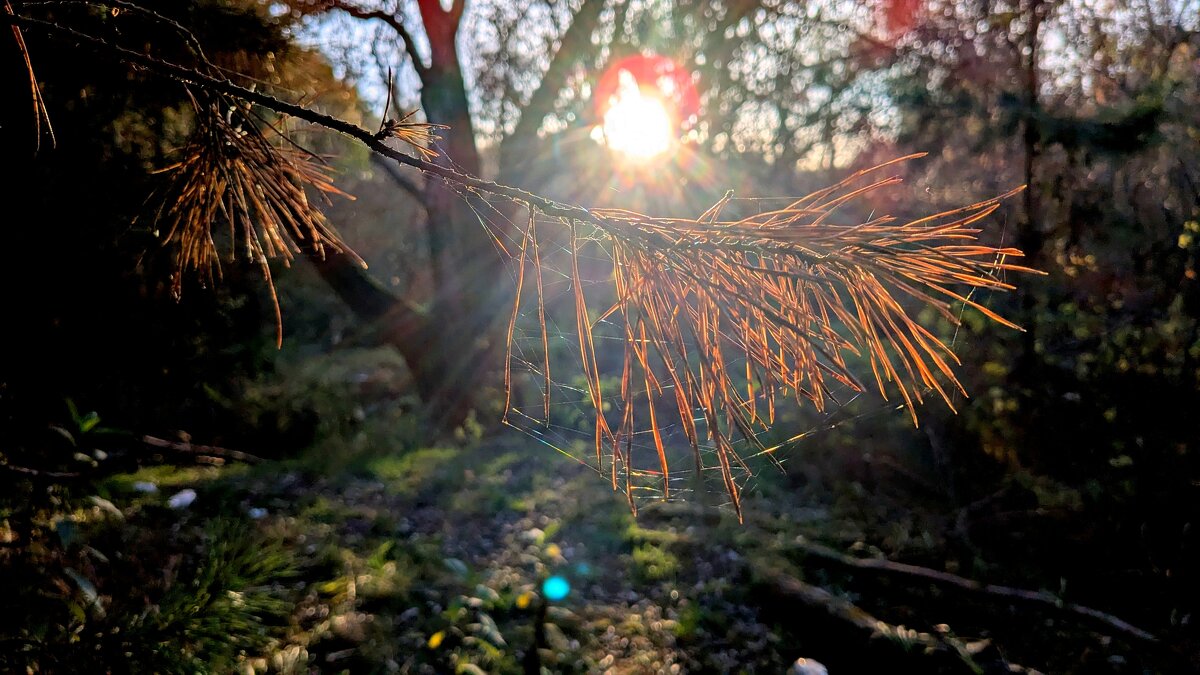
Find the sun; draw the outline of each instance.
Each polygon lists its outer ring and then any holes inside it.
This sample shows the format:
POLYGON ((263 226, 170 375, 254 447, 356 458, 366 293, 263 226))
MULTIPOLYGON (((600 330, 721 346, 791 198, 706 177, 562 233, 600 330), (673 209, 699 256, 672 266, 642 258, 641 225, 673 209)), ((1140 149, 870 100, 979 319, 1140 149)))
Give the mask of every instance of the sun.
POLYGON ((632 54, 618 60, 602 73, 595 84, 593 103, 596 123, 591 132, 592 140, 608 147, 617 160, 616 169, 655 166, 672 157, 682 148, 685 132, 696 123, 699 107, 699 99, 694 86, 695 75, 669 57, 652 54, 632 54))
POLYGON ((622 71, 620 85, 603 115, 603 121, 600 128, 602 141, 615 152, 637 162, 646 162, 662 155, 670 149, 673 143, 675 125, 663 99, 639 87, 629 74, 622 71))

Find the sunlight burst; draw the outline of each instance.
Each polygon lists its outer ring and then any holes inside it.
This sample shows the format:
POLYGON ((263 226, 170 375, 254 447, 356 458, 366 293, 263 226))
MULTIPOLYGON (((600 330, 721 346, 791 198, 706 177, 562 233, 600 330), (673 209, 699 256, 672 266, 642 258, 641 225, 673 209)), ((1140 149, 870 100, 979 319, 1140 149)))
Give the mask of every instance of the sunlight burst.
POLYGON ((604 142, 613 150, 635 161, 644 162, 659 156, 671 148, 674 135, 674 123, 665 103, 661 98, 643 90, 629 73, 623 71, 620 75, 620 86, 604 114, 600 135, 604 142))

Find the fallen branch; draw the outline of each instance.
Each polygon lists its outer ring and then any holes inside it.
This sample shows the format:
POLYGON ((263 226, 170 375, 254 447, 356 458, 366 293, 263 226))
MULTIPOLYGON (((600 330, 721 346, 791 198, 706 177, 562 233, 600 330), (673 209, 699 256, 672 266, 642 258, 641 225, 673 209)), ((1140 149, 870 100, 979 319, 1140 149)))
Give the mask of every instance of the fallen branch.
POLYGON ((1040 671, 1009 663, 985 640, 970 642, 948 635, 922 632, 882 621, 845 599, 782 572, 758 567, 754 572, 777 601, 799 603, 832 619, 846 633, 846 639, 832 644, 821 641, 828 653, 816 656, 831 663, 838 656, 857 662, 867 657, 859 650, 866 648, 885 652, 879 657, 888 662, 888 672, 971 673, 998 672, 1035 674, 1040 671), (924 664, 919 672, 895 662, 901 654, 921 656, 924 664))
POLYGON ((146 435, 140 440, 147 445, 176 452, 214 458, 228 459, 248 463, 259 463, 263 461, 260 457, 243 452, 215 446, 197 445, 187 442, 177 442, 146 435))
POLYGON ((857 558, 846 555, 826 546, 809 542, 802 537, 798 537, 791 548, 804 554, 851 568, 923 579, 944 587, 951 587, 990 596, 1004 598, 1017 603, 1036 606, 1052 610, 1069 617, 1079 619, 1107 633, 1115 633, 1142 643, 1157 643, 1159 638, 1113 615, 1082 605, 1065 601, 1061 598, 1046 591, 1037 591, 985 583, 938 570, 880 559, 857 558))
POLYGON ((81 474, 78 472, 65 472, 36 469, 4 463, 0 463, 0 467, 9 471, 31 477, 60 480, 80 478, 81 474))

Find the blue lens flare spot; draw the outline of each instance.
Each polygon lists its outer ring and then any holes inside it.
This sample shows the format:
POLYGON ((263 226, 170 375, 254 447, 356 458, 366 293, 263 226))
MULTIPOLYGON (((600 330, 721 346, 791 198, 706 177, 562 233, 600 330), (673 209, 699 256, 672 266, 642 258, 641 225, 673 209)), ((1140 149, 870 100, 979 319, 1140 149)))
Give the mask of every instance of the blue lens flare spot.
POLYGON ((559 601, 565 598, 570 592, 570 584, 564 577, 555 575, 548 578, 542 583, 542 591, 544 596, 551 601, 559 601))

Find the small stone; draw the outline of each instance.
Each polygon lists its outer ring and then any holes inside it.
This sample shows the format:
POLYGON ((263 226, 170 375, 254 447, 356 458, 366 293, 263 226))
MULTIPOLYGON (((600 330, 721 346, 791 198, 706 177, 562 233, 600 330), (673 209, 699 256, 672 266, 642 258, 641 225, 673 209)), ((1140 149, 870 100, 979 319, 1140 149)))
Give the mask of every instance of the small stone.
POLYGON ((197 493, 192 489, 188 488, 180 491, 169 498, 168 503, 169 507, 175 509, 184 509, 191 505, 197 498, 197 493))
POLYGON ((828 675, 828 671, 826 667, 819 662, 812 659, 798 658, 793 665, 790 671, 792 675, 828 675))

